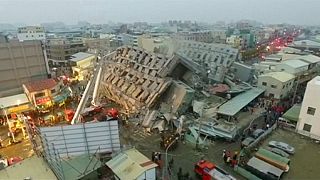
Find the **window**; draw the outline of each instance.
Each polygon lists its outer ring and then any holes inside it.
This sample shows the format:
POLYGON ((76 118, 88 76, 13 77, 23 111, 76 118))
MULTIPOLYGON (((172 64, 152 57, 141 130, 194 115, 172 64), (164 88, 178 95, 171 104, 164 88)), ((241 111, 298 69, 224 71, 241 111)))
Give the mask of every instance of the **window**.
POLYGON ((52 88, 51 93, 55 93, 56 91, 57 90, 53 89, 52 88))
POLYGON ((42 93, 38 93, 34 95, 35 97, 36 98, 45 96, 45 93, 43 91, 42 93))
POLYGON ((266 82, 262 82, 262 84, 263 86, 267 86, 267 83, 266 82))
POLYGON ((312 115, 314 115, 316 110, 316 108, 310 107, 308 107, 307 112, 307 114, 312 115))
POLYGON ((277 86, 275 85, 271 85, 271 88, 277 88, 277 86))
POLYGON ((305 123, 303 127, 303 130, 309 132, 311 131, 312 125, 307 124, 305 123))

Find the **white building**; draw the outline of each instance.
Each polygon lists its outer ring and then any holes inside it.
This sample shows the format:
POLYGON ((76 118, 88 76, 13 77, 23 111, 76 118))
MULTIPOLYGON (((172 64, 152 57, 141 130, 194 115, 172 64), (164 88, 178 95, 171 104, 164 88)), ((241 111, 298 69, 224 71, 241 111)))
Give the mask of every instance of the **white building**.
POLYGON ((19 40, 19 41, 34 40, 44 40, 46 39, 45 35, 45 31, 43 27, 35 26, 25 26, 27 27, 22 27, 18 28, 18 31, 17 36, 19 40))
POLYGON ((320 90, 320 76, 318 76, 309 81, 307 85, 307 86, 303 100, 299 118, 296 129, 298 133, 308 136, 315 139, 320 140, 320 120, 319 122, 320 116, 320 98, 319 94, 320 90))
POLYGON ((156 168, 158 165, 153 162, 145 156, 135 149, 134 148, 132 149, 126 150, 118 154, 105 164, 113 171, 116 180, 156 180, 156 168))
POLYGON ((72 68, 73 73, 77 80, 81 81, 85 79, 85 76, 89 74, 93 69, 94 65, 96 61, 96 56, 93 54, 83 52, 79 52, 77 53, 72 55, 70 60, 69 61, 72 68))
POLYGON ((258 87, 265 90, 265 96, 272 98, 279 99, 285 98, 293 88, 295 76, 291 74, 284 72, 272 72, 258 76, 258 87))

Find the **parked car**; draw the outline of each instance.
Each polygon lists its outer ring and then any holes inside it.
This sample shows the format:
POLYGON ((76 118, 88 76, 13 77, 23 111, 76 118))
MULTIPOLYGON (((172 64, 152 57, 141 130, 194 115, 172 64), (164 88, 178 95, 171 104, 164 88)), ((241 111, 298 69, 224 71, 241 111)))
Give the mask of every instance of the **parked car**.
POLYGON ((252 137, 256 139, 262 135, 265 131, 262 129, 257 129, 252 133, 252 137))
POLYGON ((272 147, 280 149, 290 154, 294 154, 295 152, 295 148, 285 143, 277 141, 271 141, 267 144, 271 147, 272 147))
POLYGON ((282 150, 277 148, 270 148, 270 151, 283 157, 288 158, 289 156, 289 154, 282 150))
POLYGON ((255 139, 251 137, 247 137, 247 138, 243 140, 241 144, 243 148, 244 147, 247 147, 248 146, 255 141, 255 139))

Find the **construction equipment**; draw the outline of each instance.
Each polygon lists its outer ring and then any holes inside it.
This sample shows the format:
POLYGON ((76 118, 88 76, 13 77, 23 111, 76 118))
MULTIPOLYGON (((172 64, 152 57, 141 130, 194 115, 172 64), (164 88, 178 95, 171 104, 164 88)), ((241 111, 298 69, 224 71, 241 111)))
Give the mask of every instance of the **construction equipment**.
POLYGON ((236 179, 224 170, 220 168, 215 164, 209 161, 205 160, 201 160, 195 164, 194 172, 203 180, 236 180, 236 179))

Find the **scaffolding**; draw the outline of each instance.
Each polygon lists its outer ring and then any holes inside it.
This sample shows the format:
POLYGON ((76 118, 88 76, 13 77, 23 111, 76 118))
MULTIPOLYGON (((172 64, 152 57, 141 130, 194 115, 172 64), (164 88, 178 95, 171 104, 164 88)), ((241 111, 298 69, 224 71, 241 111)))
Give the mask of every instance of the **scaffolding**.
POLYGON ((30 135, 29 135, 33 148, 37 155, 44 158, 59 180, 75 179, 79 179, 95 171, 101 167, 100 157, 106 154, 111 154, 120 150, 120 142, 118 126, 118 121, 105 121, 107 122, 87 123, 72 125, 45 127, 38 128, 28 124, 27 129, 30 135))

